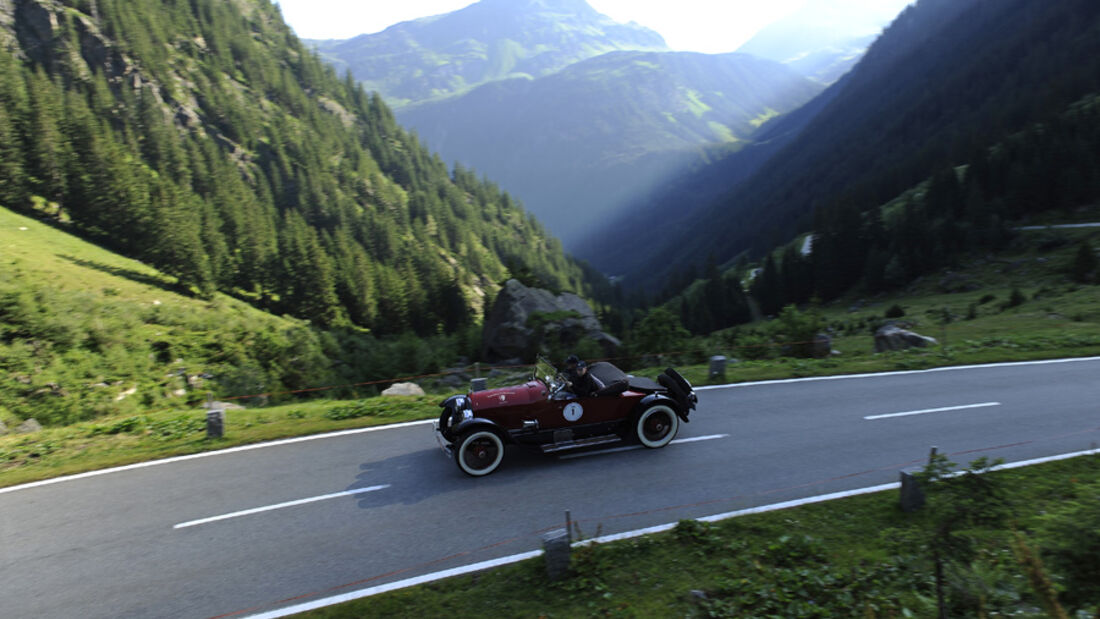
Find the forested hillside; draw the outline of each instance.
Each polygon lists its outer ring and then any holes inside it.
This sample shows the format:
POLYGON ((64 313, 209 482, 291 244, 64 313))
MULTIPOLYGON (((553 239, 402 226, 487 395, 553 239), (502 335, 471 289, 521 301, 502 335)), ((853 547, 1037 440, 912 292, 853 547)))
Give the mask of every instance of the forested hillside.
POLYGON ((705 145, 716 144, 735 149, 770 117, 791 111, 810 100, 822 87, 779 63, 742 54, 709 55, 685 52, 613 52, 576 63, 544 78, 500 80, 477 88, 464 95, 398 109, 396 117, 448 160, 459 160, 485 173, 522 198, 525 204, 566 245, 617 215, 632 199, 648 193, 687 167, 706 160, 705 145))
POLYGON ((341 79, 293 35, 269 0, 0 0, 0 204, 38 216, 179 278, 179 288, 205 297, 222 290, 270 311, 306 318, 322 326, 364 327, 380 334, 449 332, 469 322, 498 284, 513 273, 557 287, 581 290, 583 272, 521 207, 497 186, 461 168, 453 171, 396 123, 390 108, 349 79, 341 79))
MULTIPOLYGON (((775 140, 765 148, 766 162, 752 161, 747 175, 736 155, 682 182, 632 217, 634 222, 673 213, 674 224, 649 232, 624 220, 622 229, 656 250, 627 263, 609 250, 593 256, 593 263, 616 262, 635 283, 700 269, 709 255, 722 264, 747 251, 757 258, 801 232, 823 231, 821 242, 815 244, 816 291, 829 298, 861 275, 872 245, 878 246, 872 261, 889 268, 893 282, 913 275, 912 264, 924 264, 921 258, 901 255, 874 222, 879 207, 935 175, 945 187, 946 170, 970 164, 977 166, 972 177, 962 176, 964 199, 949 203, 972 205, 970 220, 958 220, 944 229, 923 228, 924 252, 996 242, 996 222, 1010 220, 1029 210, 1060 207, 1097 198, 1090 186, 1090 163, 1069 153, 1097 152, 1088 132, 1075 133, 1071 142, 1055 144, 1043 127, 1072 121, 1071 106, 1100 90, 1100 5, 1089 0, 979 2, 975 0, 922 0, 904 11, 869 51, 858 67, 801 112, 762 129, 761 135, 775 140), (835 230, 865 229, 858 241, 849 236, 837 243, 860 246, 833 264, 825 264, 835 230), (1032 135, 1027 154, 999 159, 1020 131, 1032 135), (997 160, 1004 175, 985 178, 978 171, 997 160)), ((917 227, 898 224, 899 235, 911 234, 917 227)), ((933 205, 929 221, 942 217, 933 205)))

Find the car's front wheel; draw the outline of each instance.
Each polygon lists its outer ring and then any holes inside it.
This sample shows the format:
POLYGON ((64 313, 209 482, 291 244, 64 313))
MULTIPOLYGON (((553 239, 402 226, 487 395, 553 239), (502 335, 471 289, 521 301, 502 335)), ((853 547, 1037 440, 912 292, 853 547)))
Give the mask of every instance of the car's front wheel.
POLYGON ((489 429, 476 429, 463 434, 455 444, 454 455, 457 466, 465 473, 472 476, 484 476, 490 474, 498 468, 503 458, 504 452, 504 445, 499 435, 489 429))
POLYGON ((673 440, 678 431, 679 423, 679 417, 671 407, 665 404, 658 403, 651 406, 643 411, 638 417, 635 423, 635 436, 642 445, 648 448, 658 448, 663 447, 673 440))

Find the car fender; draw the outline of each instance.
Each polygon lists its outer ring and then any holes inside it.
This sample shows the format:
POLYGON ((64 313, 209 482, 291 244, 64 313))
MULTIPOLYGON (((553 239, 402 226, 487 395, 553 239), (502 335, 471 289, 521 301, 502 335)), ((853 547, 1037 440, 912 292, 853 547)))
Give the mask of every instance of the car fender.
POLYGON ((670 406, 684 422, 689 422, 688 415, 689 411, 684 409, 676 400, 666 395, 659 393, 652 393, 641 399, 632 414, 630 420, 630 427, 633 427, 641 413, 654 404, 661 403, 670 406))
POLYGON ((482 418, 475 417, 469 419, 463 420, 451 429, 452 436, 456 438, 469 431, 483 428, 491 430, 495 433, 506 443, 512 442, 510 435, 498 424, 490 420, 482 418))
POLYGON ((455 418, 456 414, 462 411, 469 411, 470 407, 470 401, 468 395, 453 395, 440 403, 440 407, 443 409, 436 426, 445 440, 449 442, 454 440, 458 436, 454 434, 454 427, 451 427, 450 421, 455 418))

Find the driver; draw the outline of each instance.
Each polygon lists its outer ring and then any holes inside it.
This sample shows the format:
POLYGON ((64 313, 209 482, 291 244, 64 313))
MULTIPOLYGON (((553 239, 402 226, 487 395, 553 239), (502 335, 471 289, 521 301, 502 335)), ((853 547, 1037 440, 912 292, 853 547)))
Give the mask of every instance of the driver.
POLYGON ((588 397, 596 395, 604 386, 600 380, 588 372, 588 365, 576 355, 570 355, 565 361, 565 375, 567 386, 571 392, 579 397, 588 397))

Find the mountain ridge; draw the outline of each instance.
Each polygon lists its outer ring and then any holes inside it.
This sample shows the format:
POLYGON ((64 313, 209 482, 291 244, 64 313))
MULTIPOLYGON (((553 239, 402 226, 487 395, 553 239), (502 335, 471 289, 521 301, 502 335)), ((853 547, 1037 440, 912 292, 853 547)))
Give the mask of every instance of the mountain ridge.
POLYGON ((411 102, 442 98, 467 91, 486 82, 520 74, 537 77, 551 73, 580 60, 617 50, 668 50, 660 34, 636 24, 621 24, 599 13, 584 0, 524 0, 520 2, 482 0, 454 12, 396 24, 379 33, 360 35, 351 39, 310 41, 325 59, 341 70, 346 69, 369 90, 379 91, 389 103, 398 108, 411 102))

